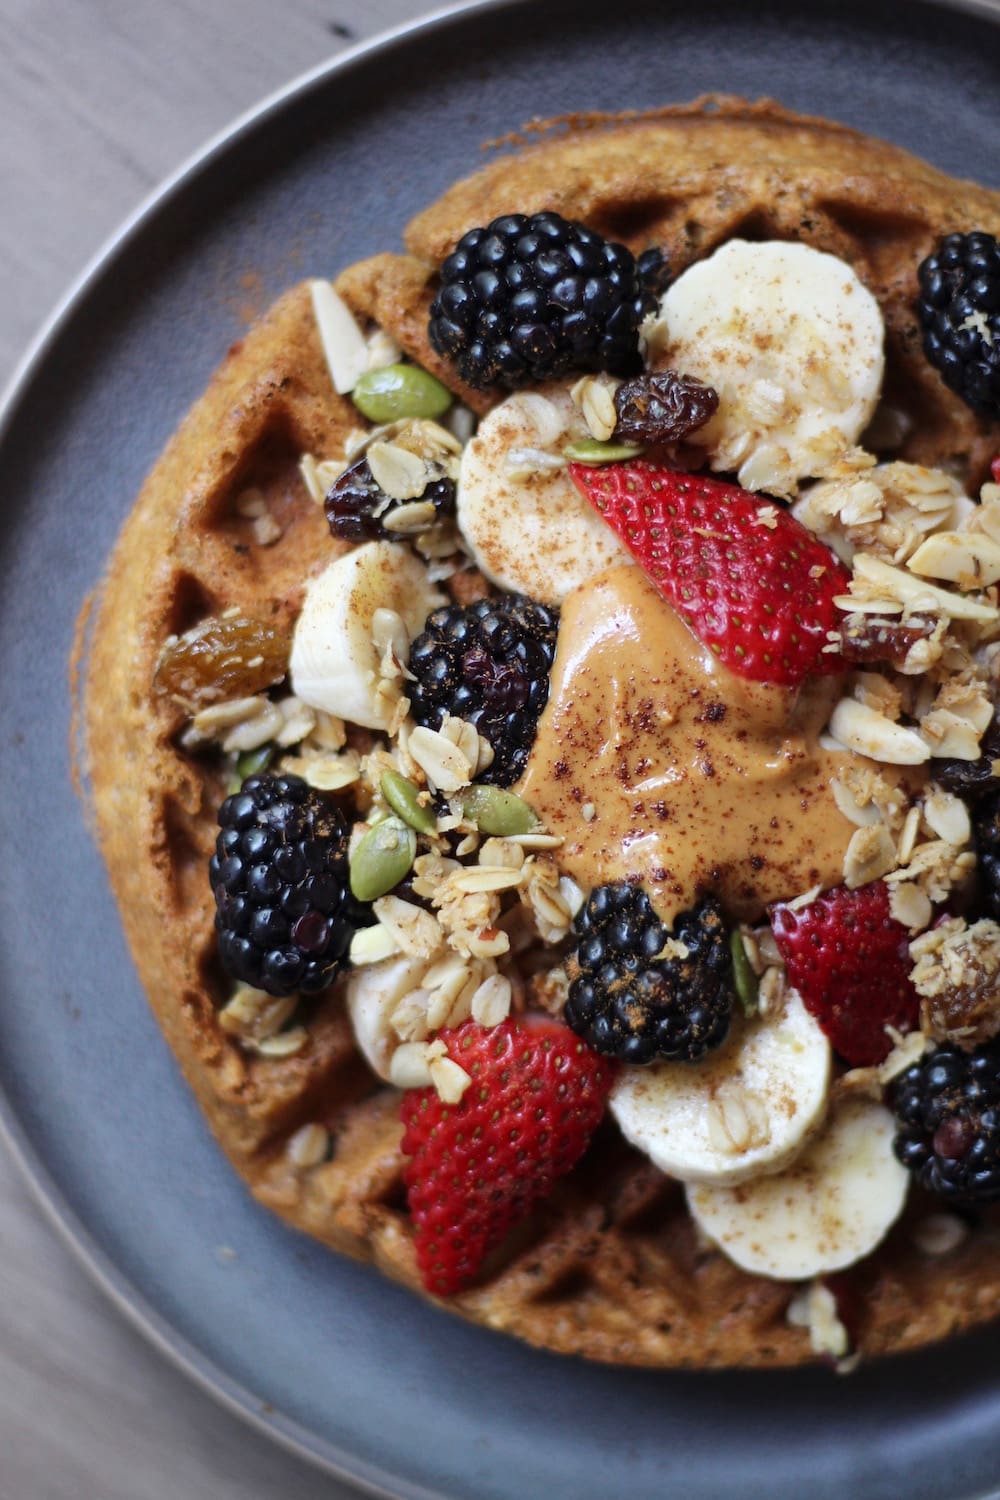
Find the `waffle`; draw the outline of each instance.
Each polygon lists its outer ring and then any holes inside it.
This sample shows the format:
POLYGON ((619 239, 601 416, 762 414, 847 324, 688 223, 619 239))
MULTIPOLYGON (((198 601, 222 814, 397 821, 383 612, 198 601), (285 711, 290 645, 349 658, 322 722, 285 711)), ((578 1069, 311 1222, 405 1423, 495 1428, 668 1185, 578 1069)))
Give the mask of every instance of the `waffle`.
MULTIPOLYGON (((296 468, 301 453, 335 454, 358 418, 348 399, 334 395, 315 327, 307 285, 290 289, 230 352, 155 466, 121 534, 105 581, 93 635, 85 691, 90 781, 101 845, 136 964, 160 1024, 223 1150, 255 1196, 291 1224, 420 1292, 402 1181, 397 1095, 375 1079, 357 1051, 337 987, 310 1003, 307 1045, 287 1058, 253 1055, 221 1029, 217 1012, 230 986, 217 962, 207 868, 224 788, 219 770, 177 748, 183 714, 151 689, 163 639, 230 607, 290 622, 299 608, 304 583, 335 555, 322 512, 307 495, 296 468), (233 501, 250 484, 264 491, 281 539, 262 547, 233 501), (315 1166, 296 1166, 287 1144, 304 1125, 319 1122, 331 1133, 333 1154, 315 1166)), ((556 123, 454 187, 408 226, 405 254, 382 254, 342 272, 336 287, 359 319, 373 319, 480 413, 491 400, 461 386, 428 345, 426 331, 435 268, 464 230, 504 212, 553 208, 635 248, 663 245, 676 272, 727 238, 795 238, 846 259, 880 300, 887 326, 887 400, 913 418, 899 457, 953 467, 975 485, 1000 446, 1000 427, 975 418, 925 362, 912 305, 915 266, 943 232, 976 227, 1000 234, 1000 195, 948 178, 900 150, 840 126, 789 114, 773 104, 714 98, 636 118, 583 117, 556 123)), ((652 1366, 775 1366, 813 1359, 808 1336, 786 1320, 793 1286, 746 1275, 697 1238, 679 1187, 631 1150, 607 1123, 581 1165, 523 1227, 480 1285, 445 1304, 455 1313, 551 1350, 621 1364, 652 1366)), ((856 1343, 865 1356, 913 1348, 1000 1314, 1000 1220, 988 1213, 960 1247, 939 1260, 917 1249, 912 1226, 929 1206, 911 1195, 911 1207, 878 1252, 850 1273, 857 1313, 856 1343)))

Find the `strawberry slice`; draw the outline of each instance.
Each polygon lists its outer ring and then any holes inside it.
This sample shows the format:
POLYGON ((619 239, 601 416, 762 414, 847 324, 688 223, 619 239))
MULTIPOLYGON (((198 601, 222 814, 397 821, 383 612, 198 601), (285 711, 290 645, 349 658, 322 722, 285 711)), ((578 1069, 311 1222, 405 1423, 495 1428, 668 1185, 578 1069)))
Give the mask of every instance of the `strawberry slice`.
POLYGON ((829 549, 783 508, 738 487, 641 460, 598 467, 570 464, 572 480, 626 545, 657 589, 732 672, 749 679, 797 686, 810 674, 842 671, 845 666, 836 653, 823 650, 842 621, 832 599, 848 590, 849 574, 829 549))
POLYGON ((425 1286, 436 1295, 447 1296, 465 1288, 477 1275, 485 1258, 579 1160, 602 1116, 616 1067, 590 1049, 566 1027, 549 1019, 526 1023, 513 1019, 487 1029, 472 1021, 439 1033, 449 1057, 471 1075, 472 1081, 456 1105, 444 1105, 433 1088, 407 1091, 402 1098, 403 1152, 411 1158, 404 1171, 414 1229, 417 1258, 425 1286))
POLYGON ((893 1047, 885 1027, 891 1026, 903 1033, 912 1030, 918 1018, 919 998, 910 978, 909 931, 890 915, 888 887, 881 880, 853 889, 841 886, 822 895, 809 905, 795 910, 782 903, 771 910, 771 925, 791 982, 839 1055, 854 1066, 873 1066, 883 1061, 893 1047))

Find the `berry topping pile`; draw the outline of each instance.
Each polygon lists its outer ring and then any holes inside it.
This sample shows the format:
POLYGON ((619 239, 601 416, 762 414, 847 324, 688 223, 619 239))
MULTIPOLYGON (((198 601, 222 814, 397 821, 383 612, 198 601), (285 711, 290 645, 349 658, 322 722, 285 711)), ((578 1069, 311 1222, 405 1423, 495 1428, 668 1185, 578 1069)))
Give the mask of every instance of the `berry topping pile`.
POLYGON ((633 1065, 661 1058, 694 1062, 722 1043, 728 1033, 734 998, 731 954, 718 902, 709 899, 678 918, 669 932, 657 918, 645 892, 640 888, 620 882, 595 889, 574 923, 579 942, 566 968, 571 982, 565 1012, 566 1022, 599 1052, 633 1065))
POLYGON ((461 1291, 475 1279, 489 1253, 578 1162, 602 1118, 614 1068, 582 1044, 566 1027, 545 1019, 530 1024, 511 1020, 487 1030, 473 1022, 440 1034, 449 1059, 467 1072, 472 1082, 456 1105, 443 1104, 433 1089, 411 1090, 402 1100, 403 1152, 410 1158, 405 1174, 414 1224, 417 1257, 427 1288, 441 1297, 461 1291))
POLYGON ((625 246, 604 240, 598 233, 550 211, 532 215, 510 214, 467 232, 440 268, 440 288, 431 309, 429 335, 436 352, 454 360, 463 379, 477 388, 497 384, 511 387, 552 378, 572 370, 605 370, 621 376, 639 372, 638 327, 653 306, 663 271, 662 255, 654 251, 636 260, 625 246))
POLYGON ((945 381, 973 410, 988 417, 1000 418, 1000 246, 993 235, 978 232, 949 234, 919 266, 920 298, 916 307, 924 333, 924 352, 945 381))
POLYGON ((411 648, 408 667, 414 678, 410 693, 412 713, 417 723, 437 728, 446 713, 469 721, 492 746, 495 759, 480 779, 499 786, 510 786, 524 770, 540 714, 546 702, 558 626, 558 611, 513 594, 465 606, 452 606, 433 612, 411 648))
POLYGON ((848 587, 849 574, 826 547, 787 512, 773 507, 762 519, 761 501, 738 487, 641 461, 598 468, 570 465, 572 479, 625 544, 664 597, 676 608, 694 632, 734 673, 759 681, 798 685, 810 674, 840 671, 843 663, 825 648, 840 619, 833 600, 848 587))
POLYGON ((772 911, 772 930, 787 967, 789 978, 839 1054, 854 1066, 874 1065, 884 1060, 893 1046, 887 1026, 904 1033, 915 1027, 919 998, 910 979, 909 934, 890 914, 888 889, 879 881, 850 890, 842 886, 797 909, 781 904, 772 911))
POLYGON ((347 870, 348 826, 339 811, 298 777, 262 775, 249 778, 220 808, 217 847, 210 864, 210 880, 216 900, 220 954, 227 971, 246 983, 276 996, 328 988, 343 967, 354 932, 369 919, 350 897, 347 870))
MULTIPOLYGON (((519 1225, 581 1159, 607 1108, 627 1142, 682 1184, 699 1229, 743 1269, 788 1280, 824 1275, 871 1253, 899 1214, 910 1179, 959 1204, 1000 1197, 1000 479, 974 502, 954 475, 863 449, 885 425, 883 309, 855 267, 804 244, 731 240, 698 259, 665 290, 665 253, 639 254, 553 212, 507 214, 464 234, 440 268, 427 338, 453 369, 445 385, 415 363, 419 339, 361 325, 329 286, 314 305, 335 388, 354 400, 342 452, 302 455, 301 473, 337 544, 309 562, 293 636, 230 610, 165 643, 155 687, 191 718, 177 740, 193 756, 215 741, 230 785, 210 872, 222 964, 240 984, 231 1034, 258 1048, 275 1039, 237 1026, 258 1001, 320 991, 339 981, 359 1049, 381 1081, 399 1088, 415 1258, 427 1290, 444 1297, 472 1287, 519 1225), (490 394, 482 420, 453 396, 459 381, 490 394)), ((1000 416, 1000 249, 987 233, 950 234, 918 270, 927 356, 977 414, 1000 416)), ((297 596, 283 574, 277 619, 297 596)), ((287 997, 276 1011, 308 1018, 308 1008, 287 997)))
POLYGON ((898 1158, 926 1189, 956 1203, 988 1202, 1000 1198, 1000 1045, 992 1042, 969 1053, 951 1046, 934 1050, 897 1078, 891 1100, 898 1123, 895 1147, 898 1158))

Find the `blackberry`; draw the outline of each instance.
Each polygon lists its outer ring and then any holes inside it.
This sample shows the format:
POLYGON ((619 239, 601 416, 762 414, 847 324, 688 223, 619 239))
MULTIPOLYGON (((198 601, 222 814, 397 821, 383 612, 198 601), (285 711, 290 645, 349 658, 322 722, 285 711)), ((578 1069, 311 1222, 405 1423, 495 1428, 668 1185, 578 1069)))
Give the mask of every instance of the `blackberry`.
POLYGON ((599 1052, 630 1064, 647 1063, 657 1057, 694 1062, 722 1043, 727 1035, 735 996, 730 950, 719 903, 711 898, 678 917, 669 932, 658 919, 644 890, 622 881, 595 888, 573 925, 580 941, 567 966, 571 981, 565 1012, 565 1022, 599 1052), (684 956, 659 956, 670 939, 687 949, 684 956))
POLYGON ((910 1170, 925 1189, 958 1203, 985 1202, 1000 1198, 1000 1043, 993 1041, 968 1053, 953 1047, 939 1047, 897 1078, 890 1099, 898 1123, 894 1146, 898 1159, 910 1170))
POLYGON ((225 799, 217 816, 221 829, 210 865, 210 880, 217 904, 216 925, 222 964, 234 978, 275 995, 318 991, 331 984, 345 964, 353 933, 371 919, 350 894, 347 855, 349 827, 341 813, 297 777, 262 774, 246 779, 239 792, 225 799))
POLYGON ((974 411, 991 418, 1000 418, 1000 246, 993 235, 978 231, 966 234, 953 233, 941 240, 935 253, 923 260, 918 271, 921 294, 916 311, 924 332, 923 351, 945 381, 974 411))
MULTIPOLYGON (((382 519, 401 503, 390 499, 375 480, 366 458, 362 458, 347 469, 338 477, 326 495, 324 506, 331 533, 337 539, 352 542, 383 539, 402 540, 400 534, 385 530, 382 519)), ((450 478, 444 477, 427 485, 419 499, 433 503, 436 515, 449 514, 455 510, 456 486, 450 478)))
POLYGON ((549 690, 549 673, 554 659, 559 612, 514 593, 469 604, 444 607, 433 612, 410 649, 409 668, 417 680, 410 685, 411 712, 419 724, 438 729, 446 713, 471 722, 494 749, 494 761, 478 780, 509 787, 523 773, 549 690))
POLYGON ((666 280, 663 254, 655 249, 635 259, 629 249, 551 211, 532 215, 510 214, 467 232, 440 268, 440 288, 430 310, 429 338, 437 353, 456 361, 461 377, 475 388, 497 384, 513 387, 528 381, 555 377, 571 370, 604 370, 621 376, 639 373, 638 325, 655 304, 656 294, 666 280))
POLYGON ((972 825, 980 887, 980 902, 987 915, 1000 922, 1000 787, 982 797, 972 810, 972 825))

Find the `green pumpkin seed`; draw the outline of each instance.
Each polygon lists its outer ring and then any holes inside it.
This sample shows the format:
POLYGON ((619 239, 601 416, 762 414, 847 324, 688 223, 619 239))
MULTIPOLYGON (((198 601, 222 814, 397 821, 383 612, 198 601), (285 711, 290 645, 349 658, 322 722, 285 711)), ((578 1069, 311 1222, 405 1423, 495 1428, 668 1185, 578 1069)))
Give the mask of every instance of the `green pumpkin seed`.
POLYGON ((350 887, 353 895, 360 901, 371 902, 386 894, 396 886, 409 872, 416 854, 416 836, 414 830, 398 817, 390 816, 383 819, 366 833, 357 846, 350 860, 350 887))
POLYGON ((634 458, 640 455, 646 450, 642 447, 625 443, 604 442, 594 439, 584 439, 567 444, 563 450, 563 455, 567 460, 591 466, 598 466, 634 458))
POLYGON ((239 754, 236 765, 236 773, 241 781, 251 776, 260 774, 268 769, 276 753, 276 746, 269 744, 265 744, 259 748, 239 754))
POLYGON ((436 418, 442 416, 452 404, 453 396, 443 384, 419 366, 408 364, 395 364, 367 372, 360 377, 351 393, 354 404, 367 419, 380 424, 409 418, 436 418))
POLYGON ((266 744, 259 748, 241 753, 237 758, 235 766, 228 776, 226 783, 226 795, 234 795, 240 791, 244 780, 267 770, 275 756, 277 747, 271 744, 266 744))
POLYGON ((420 803, 418 789, 412 782, 397 772, 388 769, 382 776, 380 786, 383 797, 396 814, 418 832, 429 834, 436 830, 436 818, 432 809, 420 803))
POLYGON ((756 1014, 758 1007, 758 980, 749 962, 741 933, 738 929, 733 929, 730 934, 730 949, 733 965, 733 974, 736 991, 745 1015, 749 1018, 756 1014))
POLYGON ((492 836, 506 837, 532 832, 538 825, 538 819, 530 806, 514 793, 492 785, 477 785, 469 788, 461 795, 464 815, 477 824, 480 831, 492 836))

